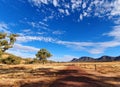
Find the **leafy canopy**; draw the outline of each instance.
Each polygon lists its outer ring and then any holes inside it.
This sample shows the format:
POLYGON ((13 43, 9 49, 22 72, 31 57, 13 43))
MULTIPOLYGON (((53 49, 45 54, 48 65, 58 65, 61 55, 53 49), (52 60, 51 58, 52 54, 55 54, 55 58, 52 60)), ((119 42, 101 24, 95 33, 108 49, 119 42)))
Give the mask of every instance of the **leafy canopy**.
POLYGON ((18 35, 16 34, 12 34, 8 35, 5 33, 0 32, 0 55, 4 52, 10 48, 14 47, 13 46, 15 41, 16 41, 16 37, 18 37, 18 35))
POLYGON ((36 55, 37 58, 39 58, 39 60, 45 60, 50 57, 52 56, 50 52, 49 52, 45 49, 40 49, 36 55))

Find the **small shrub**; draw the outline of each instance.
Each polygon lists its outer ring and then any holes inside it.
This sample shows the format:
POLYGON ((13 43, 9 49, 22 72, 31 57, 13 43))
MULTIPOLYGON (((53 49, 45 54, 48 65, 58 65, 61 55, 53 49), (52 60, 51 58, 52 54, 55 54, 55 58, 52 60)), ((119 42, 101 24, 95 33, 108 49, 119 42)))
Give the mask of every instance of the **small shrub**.
POLYGON ((13 56, 11 55, 7 58, 2 60, 2 63, 7 64, 20 64, 21 60, 19 57, 13 56))

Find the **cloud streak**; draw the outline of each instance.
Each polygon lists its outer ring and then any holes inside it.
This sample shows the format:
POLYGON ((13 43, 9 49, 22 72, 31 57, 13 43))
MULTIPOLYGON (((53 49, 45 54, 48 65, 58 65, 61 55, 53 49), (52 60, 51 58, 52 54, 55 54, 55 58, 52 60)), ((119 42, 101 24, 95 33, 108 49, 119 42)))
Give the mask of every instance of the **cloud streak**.
POLYGON ((36 52, 40 49, 30 46, 25 46, 21 44, 16 44, 12 47, 15 49, 24 50, 22 51, 31 52, 36 52))
POLYGON ((50 37, 37 36, 19 36, 21 37, 17 37, 17 41, 20 42, 24 43, 23 42, 35 41, 39 41, 50 42, 54 42, 56 40, 50 37))
POLYGON ((12 48, 6 51, 8 52, 16 55, 24 58, 30 58, 28 57, 32 58, 30 57, 35 57, 35 52, 36 54, 39 49, 40 48, 36 48, 31 46, 25 46, 21 44, 14 44, 13 48, 12 48))
POLYGON ((10 33, 8 26, 8 24, 1 22, 0 25, 0 31, 6 33, 10 33))

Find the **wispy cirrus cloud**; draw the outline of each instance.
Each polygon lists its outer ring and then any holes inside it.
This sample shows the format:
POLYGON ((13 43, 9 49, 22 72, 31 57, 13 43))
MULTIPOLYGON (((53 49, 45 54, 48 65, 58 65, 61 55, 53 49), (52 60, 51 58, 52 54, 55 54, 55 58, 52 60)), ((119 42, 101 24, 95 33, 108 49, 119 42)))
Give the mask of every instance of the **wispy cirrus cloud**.
POLYGON ((51 32, 56 35, 60 35, 65 33, 65 31, 56 30, 56 31, 51 32))
POLYGON ((106 35, 113 37, 114 37, 115 40, 120 40, 120 25, 116 25, 118 26, 114 26, 113 30, 107 33, 106 35))
POLYGON ((1 32, 10 33, 8 26, 8 24, 1 22, 0 25, 0 30, 1 32))
POLYGON ((56 40, 50 37, 37 36, 19 36, 21 37, 17 37, 17 41, 21 43, 26 42, 35 41, 39 41, 50 42, 54 42, 56 40))
POLYGON ((48 29, 48 25, 42 22, 35 22, 31 21, 33 22, 26 22, 34 28, 38 28, 46 30, 50 30, 48 29))
POLYGON ((32 34, 33 33, 31 29, 23 29, 22 32, 24 34, 32 34))
POLYGON ((25 58, 35 58, 35 53, 23 51, 24 50, 14 49, 10 49, 8 50, 7 51, 7 52, 15 55, 18 56, 25 58))
POLYGON ((50 27, 47 23, 40 21, 37 22, 33 21, 28 21, 27 19, 25 23, 25 21, 21 21, 21 23, 29 25, 31 27, 33 27, 31 29, 27 28, 29 29, 24 29, 20 30, 23 32, 17 33, 21 35, 21 36, 25 35, 26 36, 32 34, 44 35, 51 34, 56 35, 60 35, 65 33, 66 32, 61 30, 63 29, 56 29, 50 28, 50 27), (33 29, 37 29, 36 30, 34 33, 33 29), (22 33, 23 33, 23 34, 22 35, 22 33))
POLYGON ((28 52, 36 52, 40 49, 30 46, 25 46, 21 44, 14 44, 13 48, 16 49, 22 50, 28 52))
POLYGON ((6 51, 8 52, 21 57, 26 58, 30 58, 28 57, 32 58, 30 57, 35 57, 35 53, 38 53, 36 52, 40 49, 32 46, 26 46, 21 44, 15 43, 13 47, 14 48, 12 48, 6 51))

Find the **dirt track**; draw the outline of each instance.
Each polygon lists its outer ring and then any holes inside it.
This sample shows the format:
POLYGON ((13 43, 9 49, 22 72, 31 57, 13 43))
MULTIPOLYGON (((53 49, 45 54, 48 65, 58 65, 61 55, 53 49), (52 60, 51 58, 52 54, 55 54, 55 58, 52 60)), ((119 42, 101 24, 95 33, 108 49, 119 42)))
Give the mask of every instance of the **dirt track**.
POLYGON ((12 68, 7 69, 6 68, 7 72, 5 72, 5 69, 1 70, 1 78, 5 78, 5 79, 1 80, 3 79, 0 80, 2 84, 0 84, 0 87, 120 87, 120 76, 118 75, 113 76, 114 74, 114 72, 112 76, 111 75, 98 73, 97 71, 93 70, 82 70, 85 68, 79 68, 81 67, 74 65, 76 64, 71 64, 73 65, 61 65, 65 67, 63 68, 59 66, 56 66, 56 68, 52 66, 48 67, 38 67, 29 71, 23 68, 14 67, 12 68), (9 84, 13 79, 13 84, 9 84), (23 77, 21 73, 20 75, 18 74, 22 72, 23 73, 23 77), (18 69, 18 70, 20 72, 14 71, 18 69), (3 77, 2 76, 2 75, 6 75, 3 77), (11 75, 13 76, 10 76, 11 75), (5 82, 7 83, 4 83, 5 82))
MULTIPOLYGON (((48 83, 48 84, 47 86, 45 82, 32 83, 28 84, 25 84, 20 87, 120 87, 120 84, 116 85, 115 85, 105 82, 106 80, 110 80, 114 78, 110 77, 112 78, 106 78, 99 76, 99 77, 93 74, 88 73, 82 70, 76 66, 72 65, 73 66, 68 66, 66 69, 62 70, 60 70, 56 72, 57 78, 55 81, 48 83), (104 80, 101 80, 102 79, 104 80)), ((52 73, 54 72, 50 72, 48 73, 52 73)), ((117 80, 120 81, 120 79, 117 80)))
POLYGON ((67 69, 59 71, 59 74, 61 74, 61 77, 59 78, 50 85, 49 87, 117 87, 115 86, 114 86, 111 84, 106 83, 102 81, 100 81, 91 77, 90 78, 91 74, 89 74, 84 71, 79 69, 78 67, 74 66, 68 66, 67 69))

